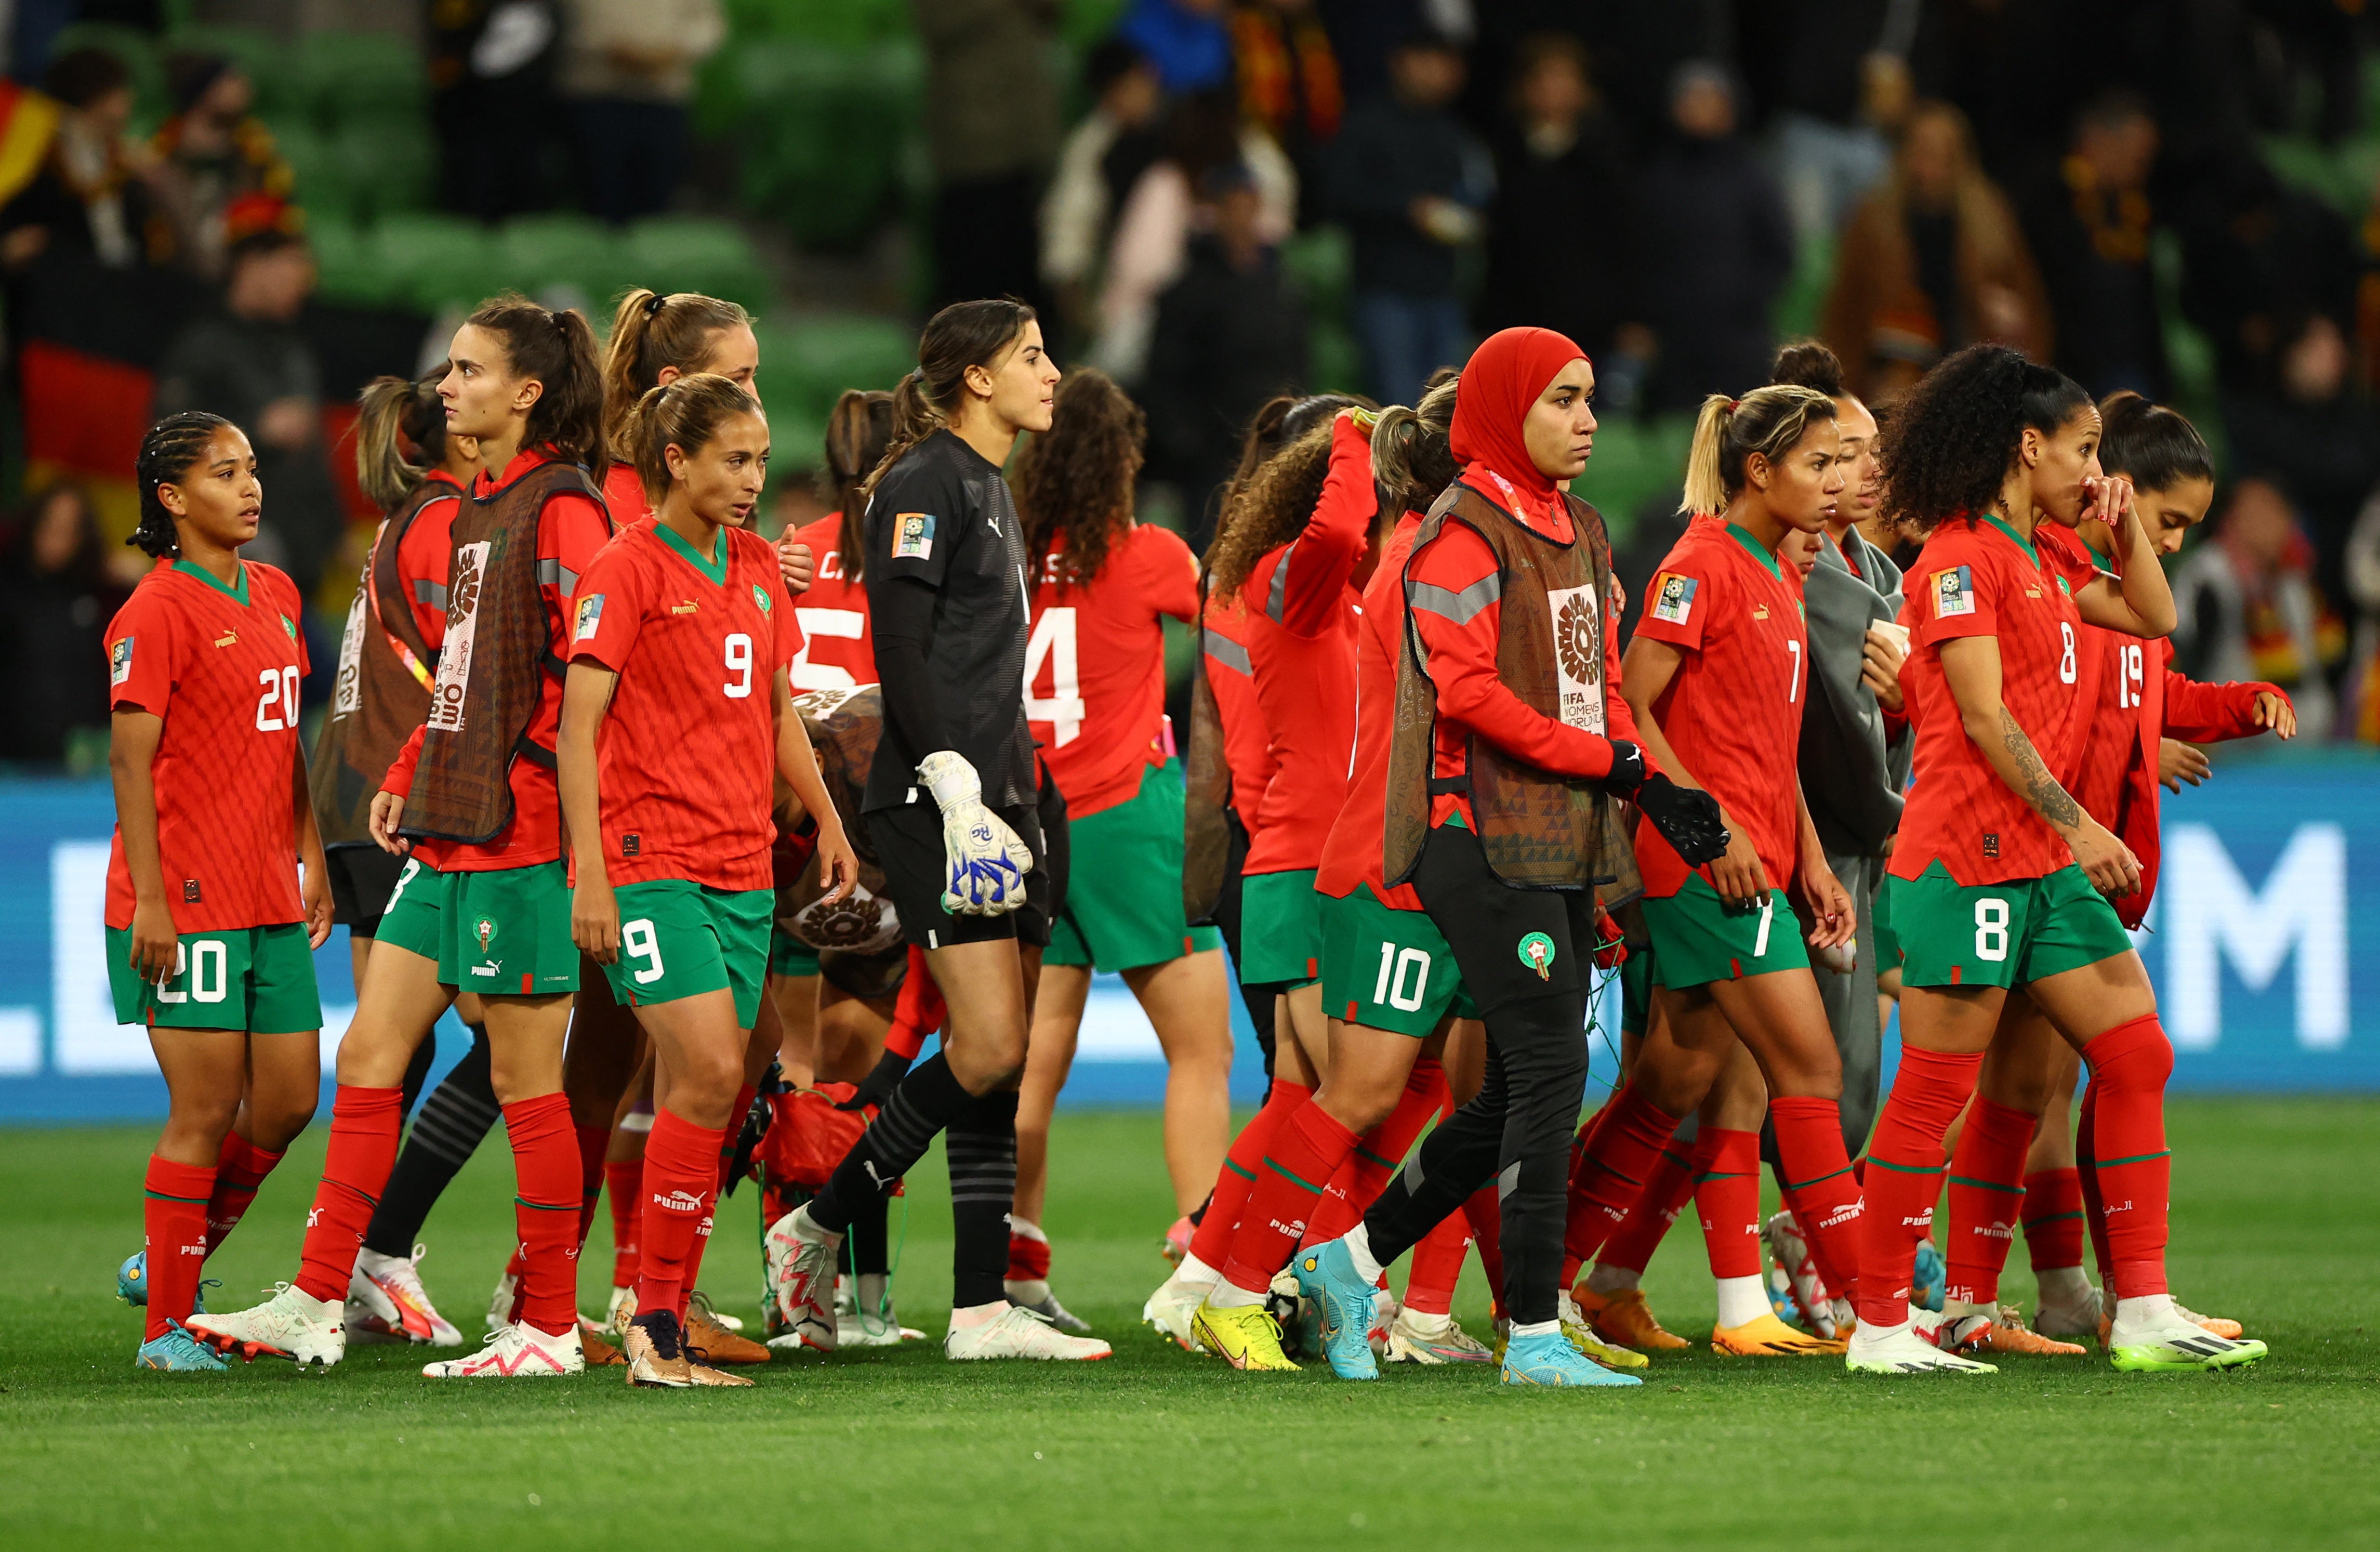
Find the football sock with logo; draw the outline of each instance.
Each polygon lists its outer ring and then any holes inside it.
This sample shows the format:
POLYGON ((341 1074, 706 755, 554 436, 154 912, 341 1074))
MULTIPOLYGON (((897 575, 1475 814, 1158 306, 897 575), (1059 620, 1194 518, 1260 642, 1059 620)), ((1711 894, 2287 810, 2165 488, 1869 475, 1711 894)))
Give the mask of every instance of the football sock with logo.
POLYGON ((702 1203, 715 1186, 717 1149, 724 1130, 695 1126, 663 1106, 657 1109, 643 1161, 643 1195, 640 1202, 641 1225, 636 1239, 641 1248, 636 1285, 638 1314, 679 1310, 691 1282, 687 1268, 707 1216, 702 1203))
POLYGON ((1441 1064, 1436 1058, 1417 1058, 1390 1116, 1363 1135, 1338 1167, 1314 1209, 1304 1243, 1319 1244, 1342 1236, 1366 1211, 1432 1118, 1450 1109, 1448 1086, 1441 1064))
POLYGON ((1666 1113, 1630 1083, 1621 1090, 1574 1167, 1570 1182, 1563 1250, 1565 1258, 1582 1265, 1591 1261, 1642 1194, 1664 1145, 1668 1143, 1682 1118, 1666 1113))
POLYGON ((1839 1102, 1818 1096, 1782 1096, 1771 1101, 1770 1113, 1785 1203, 1793 1212, 1829 1294, 1845 1301, 1853 1298, 1862 1253, 1858 1223, 1864 1212, 1864 1191, 1845 1154, 1839 1102))
POLYGON ((1016 1175, 1015 1118, 1019 1095, 1013 1090, 984 1094, 951 1120, 945 1139, 953 1228, 953 1310, 965 1310, 1003 1301, 1009 1240, 1009 1216, 1013 1211, 1016 1175))
POLYGON ((1276 1077, 1264 1105, 1233 1140, 1217 1179, 1211 1200, 1192 1240, 1191 1256, 1205 1265, 1220 1268, 1229 1257, 1234 1234, 1266 1153, 1284 1118, 1310 1099, 1313 1089, 1276 1077))
POLYGON ((335 1090, 323 1172, 310 1213, 301 1253, 301 1267, 294 1285, 317 1300, 344 1301, 364 1235, 396 1159, 401 1121, 401 1089, 341 1085, 335 1090))
POLYGON ((217 1175, 216 1169, 177 1163, 152 1155, 144 1180, 143 1219, 148 1284, 143 1342, 164 1335, 171 1325, 186 1322, 192 1312, 208 1244, 207 1215, 217 1175))
POLYGON ((1917 1239, 1929 1228, 1944 1172, 1943 1139, 1973 1092, 1983 1055, 1938 1053, 1905 1045, 1893 1086, 1881 1111, 1869 1146, 1865 1207, 1859 1221, 1861 1254, 1855 1306, 1860 1326, 1885 1332, 1906 1325, 1917 1239))
POLYGON ((1718 1279, 1758 1276, 1761 1270, 1758 1228, 1759 1169, 1757 1132, 1703 1127, 1697 1147, 1707 1160, 1697 1174, 1694 1193, 1711 1272, 1718 1279))
POLYGON ((1998 1284, 2022 1204, 2022 1169, 2038 1118, 1978 1094, 1971 1106, 1951 1155, 1948 1192, 1949 1228, 1946 1240, 1946 1299, 1981 1308, 1998 1304, 1998 1284))
POLYGON ((2084 1218, 2080 1174, 2074 1167, 2036 1172, 2024 1177, 2022 1216, 2031 1265, 2037 1277, 2045 1271, 2081 1267, 2083 1259, 2084 1218))
POLYGON ((1443 1315, 1451 1313, 1451 1301, 1472 1239, 1466 1216, 1455 1213, 1439 1221, 1413 1249, 1403 1306, 1422 1314, 1443 1315))
POLYGON ((278 1153, 266 1153, 235 1132, 227 1132, 218 1158, 212 1189, 206 1211, 206 1254, 212 1256, 249 1208, 261 1185, 285 1155, 278 1153))
POLYGON ((1698 1159, 1695 1150, 1703 1145, 1703 1133, 1691 1144, 1672 1136, 1663 1146, 1648 1176, 1645 1189, 1622 1222, 1603 1245, 1589 1280, 1590 1289, 1598 1293, 1634 1286, 1687 1201, 1695 1196, 1695 1177, 1708 1167, 1706 1159, 1698 1159), (1625 1274, 1624 1281, 1606 1277, 1607 1272, 1625 1274))
POLYGON ((556 1092, 504 1106, 504 1114, 516 1171, 516 1222, 522 1265, 516 1318, 550 1336, 566 1333, 577 1325, 576 1277, 581 1192, 579 1164, 567 1096, 556 1092))
POLYGON ((615 1253, 611 1282, 614 1288, 631 1287, 639 1279, 641 1262, 639 1229, 643 1215, 642 1183, 645 1166, 642 1153, 633 1158, 607 1161, 604 1171, 609 1196, 615 1253))
POLYGON ((1289 1262, 1317 1214, 1322 1182, 1342 1173, 1361 1144, 1357 1135, 1318 1105, 1309 1101, 1299 1105, 1278 1126, 1245 1202, 1222 1269, 1223 1281, 1241 1290, 1263 1290, 1289 1262))
POLYGON ((2113 1028, 2089 1042, 2083 1053, 2099 1095, 2095 1124, 2095 1157, 2109 1256, 2107 1277, 2118 1301, 2168 1294, 2166 1269, 2170 1170, 2162 1111, 2164 1090, 2173 1068, 2173 1049, 2155 1013, 2113 1028))
POLYGON ((408 1255, 435 1201, 492 1130, 501 1112, 492 1088, 490 1045, 483 1024, 469 1025, 474 1043, 422 1102, 365 1233, 364 1247, 381 1254, 401 1258, 408 1255))
POLYGON ((951 1072, 945 1054, 941 1051, 909 1070, 808 1205, 809 1221, 830 1234, 844 1234, 851 1224, 854 1204, 870 1196, 886 1196, 957 1116, 976 1102, 951 1072))

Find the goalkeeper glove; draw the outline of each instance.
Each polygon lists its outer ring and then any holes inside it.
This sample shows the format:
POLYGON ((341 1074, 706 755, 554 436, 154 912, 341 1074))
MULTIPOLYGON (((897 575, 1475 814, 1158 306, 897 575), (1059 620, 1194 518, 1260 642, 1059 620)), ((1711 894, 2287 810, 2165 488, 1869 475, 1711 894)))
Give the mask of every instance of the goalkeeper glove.
POLYGON ((1689 867, 1699 867, 1719 859, 1730 839, 1718 801, 1706 791, 1681 787, 1658 771, 1645 778, 1633 797, 1638 807, 1689 867))
POLYGON ((913 1057, 886 1049, 868 1074, 860 1081, 850 1098, 836 1103, 834 1106, 839 1111, 855 1112, 872 1106, 880 1107, 889 1098, 911 1068, 913 1057))
POLYGON ((929 755, 917 768, 920 780, 930 791, 941 813, 947 883, 941 904, 951 914, 996 915, 1018 909, 1025 901, 1025 875, 1032 866, 1030 852, 1013 828, 982 803, 979 778, 971 764, 956 752, 944 750, 929 755))

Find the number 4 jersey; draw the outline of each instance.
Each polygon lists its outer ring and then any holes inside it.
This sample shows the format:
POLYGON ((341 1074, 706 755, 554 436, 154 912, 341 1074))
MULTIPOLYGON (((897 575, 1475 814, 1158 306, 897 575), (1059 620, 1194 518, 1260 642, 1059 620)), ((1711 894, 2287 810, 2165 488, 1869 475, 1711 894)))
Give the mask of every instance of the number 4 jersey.
POLYGON ((1097 575, 1086 585, 1062 588, 1055 577, 1055 556, 1039 557, 1026 666, 1026 711, 1036 741, 1075 821, 1127 801, 1137 795, 1146 767, 1163 763, 1164 644, 1162 617, 1189 621, 1198 613, 1196 566, 1184 541, 1166 529, 1139 523, 1117 537, 1097 575))
POLYGON ((771 885, 772 788, 776 769, 773 678, 798 653, 803 640, 770 544, 747 530, 721 529, 712 556, 702 556, 673 531, 649 519, 625 529, 597 555, 579 583, 573 612, 572 659, 613 670, 620 678, 599 737, 599 780, 607 874, 613 886, 662 879, 686 880, 730 890, 766 888, 771 885))
MULTIPOLYGON (((155 714, 164 720, 152 767, 164 879, 176 930, 183 934, 283 924, 301 920, 293 800, 298 733, 299 683, 307 669, 298 592, 284 572, 256 562, 241 562, 237 586, 228 588, 194 564, 161 560, 144 578, 106 629, 113 707, 155 714)), ((104 923, 118 929, 131 925, 135 901, 119 825, 111 855, 104 923)))

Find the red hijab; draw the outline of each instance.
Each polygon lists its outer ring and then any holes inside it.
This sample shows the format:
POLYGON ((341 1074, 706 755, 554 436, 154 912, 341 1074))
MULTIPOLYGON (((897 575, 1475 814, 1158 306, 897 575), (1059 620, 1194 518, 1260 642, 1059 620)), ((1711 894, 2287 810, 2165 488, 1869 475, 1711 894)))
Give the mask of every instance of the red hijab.
POLYGON ((1572 361, 1584 359, 1585 352, 1563 334, 1539 327, 1515 327, 1498 331, 1479 346, 1461 373, 1449 449, 1463 465, 1466 476, 1482 475, 1481 494, 1515 494, 1528 506, 1527 517, 1541 516, 1556 494, 1553 483, 1538 470, 1524 445, 1522 422, 1548 384, 1572 361))

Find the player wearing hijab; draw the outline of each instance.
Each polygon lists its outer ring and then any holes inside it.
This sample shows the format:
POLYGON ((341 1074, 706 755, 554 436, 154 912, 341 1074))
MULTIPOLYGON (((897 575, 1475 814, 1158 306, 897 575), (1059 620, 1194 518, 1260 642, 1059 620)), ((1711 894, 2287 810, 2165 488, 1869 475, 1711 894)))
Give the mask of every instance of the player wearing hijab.
POLYGON ((1592 368, 1573 342, 1548 330, 1503 330, 1482 344, 1462 373, 1449 446, 1463 470, 1418 530, 1403 575, 1409 619, 1398 659, 1398 710, 1384 778, 1382 883, 1412 883, 1484 1017, 1491 1054, 1482 1092, 1435 1130, 1351 1232, 1294 1259, 1300 1287, 1320 1306, 1326 1354, 1342 1378, 1377 1375, 1365 1335, 1380 1271, 1493 1178, 1500 1180, 1506 1305, 1512 1322, 1502 1370, 1506 1383, 1571 1387, 1637 1383, 1587 1362, 1564 1337, 1559 1315, 1566 1175, 1586 1067, 1585 964, 1597 948, 1596 891, 1633 873, 1612 800, 1631 797, 1694 864, 1716 857, 1726 843, 1715 801, 1676 785, 1647 764, 1621 690, 1607 542, 1598 515, 1560 488, 1583 470, 1593 445, 1592 368))
POLYGON ((1944 1135, 1973 1094, 2011 990, 2022 990, 2087 1064, 2100 1092, 2095 1159, 2106 1197, 2125 1209, 2107 1220, 2117 1302, 2109 1350, 2119 1370, 2153 1372, 2236 1367, 2265 1356, 2264 1343, 2223 1340, 2190 1322, 2167 1292, 2165 1267, 2169 1176, 2161 1104, 2173 1057, 2145 971, 2107 899, 2140 888, 2139 860, 2057 780, 2088 703, 2078 702, 2085 622, 2153 640, 2172 628, 2174 605, 2125 481, 2100 472, 2098 411, 2076 384, 2007 348, 1973 346, 1946 360, 1897 407, 1882 447, 1888 505, 1933 528, 1914 570, 1915 776, 1888 873, 1903 959, 1902 1060, 1870 1147, 1856 1328, 1846 1361, 1852 1373, 1992 1372, 1922 1338, 1909 1310, 1913 1228, 1925 1228, 1942 1184, 1944 1135), (2120 534, 2122 578, 2096 577, 2080 589, 2041 559, 2032 534, 2044 519, 2069 526, 2098 519, 2120 534))

